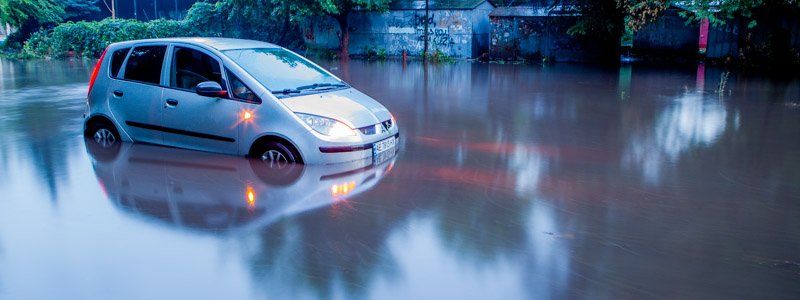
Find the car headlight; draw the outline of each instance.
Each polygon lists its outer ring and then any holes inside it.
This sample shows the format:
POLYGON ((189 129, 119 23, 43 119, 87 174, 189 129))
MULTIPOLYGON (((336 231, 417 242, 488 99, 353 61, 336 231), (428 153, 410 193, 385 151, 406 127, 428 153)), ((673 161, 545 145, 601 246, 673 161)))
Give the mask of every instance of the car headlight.
POLYGON ((356 132, 347 125, 334 119, 312 115, 299 113, 295 114, 313 129, 318 132, 325 135, 335 137, 340 137, 355 136, 356 132))

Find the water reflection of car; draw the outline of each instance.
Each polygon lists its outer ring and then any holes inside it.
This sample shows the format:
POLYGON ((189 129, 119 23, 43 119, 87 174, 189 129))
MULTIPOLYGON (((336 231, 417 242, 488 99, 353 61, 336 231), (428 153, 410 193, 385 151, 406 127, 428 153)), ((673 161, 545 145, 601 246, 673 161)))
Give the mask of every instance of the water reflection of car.
POLYGON ((93 159, 93 167, 99 183, 109 198, 117 206, 130 213, 176 226, 214 232, 254 229, 266 226, 284 217, 327 206, 370 189, 394 166, 394 156, 385 156, 382 161, 366 160, 320 166, 291 165, 275 167, 258 160, 142 144, 118 143, 118 148, 108 149, 87 138, 86 147, 93 159))

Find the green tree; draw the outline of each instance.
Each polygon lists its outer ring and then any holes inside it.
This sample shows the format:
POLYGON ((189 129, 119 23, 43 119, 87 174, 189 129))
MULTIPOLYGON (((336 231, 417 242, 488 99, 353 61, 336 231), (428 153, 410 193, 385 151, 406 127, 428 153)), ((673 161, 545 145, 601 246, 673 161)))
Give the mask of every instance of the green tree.
POLYGON ((243 10, 252 9, 256 9, 259 7, 273 7, 273 15, 277 14, 283 16, 284 27, 290 27, 290 23, 294 23, 306 17, 313 16, 325 16, 333 18, 338 24, 340 29, 339 44, 341 57, 349 57, 349 43, 350 35, 348 23, 348 17, 350 13, 356 10, 363 11, 374 11, 383 12, 388 10, 388 5, 393 0, 278 0, 230 0, 233 5, 243 10))
POLYGON ((384 12, 388 10, 388 6, 391 0, 304 0, 294 3, 301 4, 299 12, 306 12, 313 15, 328 16, 332 18, 338 23, 340 31, 339 42, 340 52, 340 56, 344 58, 349 57, 349 42, 350 36, 348 20, 349 14, 355 10, 366 11, 373 11, 384 12))
POLYGON ((777 71, 787 71, 796 70, 796 66, 800 64, 800 55, 791 43, 791 28, 787 28, 783 21, 797 16, 800 12, 800 0, 701 0, 691 1, 669 0, 620 0, 620 6, 625 16, 626 29, 632 33, 658 18, 663 11, 671 7, 678 7, 682 9, 678 12, 689 22, 696 22, 700 20, 708 20, 712 26, 719 26, 731 22, 739 28, 737 53, 735 58, 749 66, 764 66, 777 71))
POLYGON ((101 11, 100 10, 97 5, 98 0, 64 0, 60 2, 63 6, 65 14, 64 15, 64 20, 69 21, 76 21, 85 19, 93 13, 101 11))
POLYGON ((796 9, 800 8, 800 1, 796 0, 727 0, 723 1, 715 0, 697 0, 693 1, 673 0, 620 0, 620 7, 626 17, 626 26, 634 30, 638 30, 646 24, 655 20, 661 12, 673 6, 681 7, 686 10, 680 14, 689 21, 695 21, 707 18, 713 25, 720 25, 731 19, 742 17, 749 21, 748 27, 752 28, 757 25, 757 21, 754 17, 754 12, 760 10, 773 10, 796 9))
POLYGON ((619 41, 622 37, 624 30, 624 24, 625 16, 621 8, 619 0, 556 0, 555 5, 573 6, 580 12, 580 16, 574 25, 568 29, 567 33, 575 36, 579 36, 587 46, 591 47, 602 56, 596 58, 605 61, 619 61, 620 45, 619 41))
POLYGON ((86 17, 99 10, 96 6, 97 0, 0 0, 0 24, 9 24, 18 30, 9 37, 4 46, 6 49, 17 49, 21 48, 23 44, 34 32, 43 28, 48 29, 63 21, 74 21, 86 18, 86 17))
POLYGON ((299 25, 301 19, 309 14, 308 5, 300 1, 290 0, 223 0, 217 3, 217 10, 224 10, 228 26, 227 31, 238 31, 232 36, 237 36, 267 41, 291 48, 296 48, 302 45, 301 29, 299 25), (261 20, 269 20, 267 23, 261 20))
POLYGON ((637 31, 647 24, 654 21, 661 13, 673 4, 674 0, 622 0, 620 3, 620 8, 625 16, 625 23, 626 29, 632 32, 637 31))
POLYGON ((40 23, 53 23, 61 21, 65 12, 62 6, 56 0, 0 0, 0 21, 7 23, 15 27, 20 28, 28 22, 33 21, 40 23))
POLYGON ((4 45, 7 48, 21 48, 23 42, 35 31, 45 24, 53 24, 62 21, 65 12, 62 6, 55 0, 0 0, 0 23, 6 23, 18 29, 13 35, 9 37, 4 45))

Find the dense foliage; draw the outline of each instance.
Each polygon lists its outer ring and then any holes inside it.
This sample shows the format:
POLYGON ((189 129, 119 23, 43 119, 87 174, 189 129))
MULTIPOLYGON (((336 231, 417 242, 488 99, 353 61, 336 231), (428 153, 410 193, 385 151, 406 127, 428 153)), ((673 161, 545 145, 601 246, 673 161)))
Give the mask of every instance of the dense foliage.
POLYGON ((96 58, 109 43, 135 39, 163 37, 191 36, 197 33, 183 21, 167 20, 157 20, 149 22, 142 22, 131 20, 109 18, 98 22, 69 22, 61 24, 51 30, 35 32, 25 44, 22 51, 23 55, 31 57, 58 57, 65 56, 71 51, 77 55, 96 58))
POLYGON ((698 0, 694 1, 672 0, 619 0, 620 8, 626 16, 626 26, 636 30, 657 18, 662 11, 674 6, 683 8, 681 15, 689 21, 696 21, 702 19, 708 19, 712 25, 721 25, 738 17, 747 19, 749 28, 757 26, 758 22, 755 12, 762 10, 788 10, 800 8, 800 1, 796 0, 727 0, 723 1, 715 0, 698 0))
MULTIPOLYGON (((97 9, 97 0, 0 0, 0 22, 8 23, 19 30, 8 38, 4 47, 28 57, 60 57, 70 53, 88 57, 97 56, 108 43, 133 39, 180 36, 210 36, 244 38, 262 40, 297 49, 303 46, 301 23, 307 17, 328 17, 336 20, 339 26, 339 45, 342 57, 348 57, 349 37, 348 17, 352 11, 386 11, 391 0, 211 0, 197 2, 192 6, 183 20, 159 20, 143 22, 133 20, 109 19, 95 22, 74 20, 84 19, 97 9)), ((532 4, 571 7, 580 11, 580 17, 567 33, 580 37, 594 53, 604 54, 600 59, 617 60, 621 41, 630 42, 635 32, 656 19, 667 9, 676 6, 682 8, 681 14, 691 23, 704 18, 718 26, 731 21, 742 29, 740 45, 748 45, 740 51, 742 60, 765 57, 779 64, 787 57, 797 60, 798 54, 790 52, 787 33, 771 31, 768 22, 776 16, 800 12, 800 0, 700 0, 696 1, 666 0, 495 0, 494 4, 500 6, 532 4)))
POLYGON ((296 1, 288 0, 223 0, 215 3, 199 2, 193 5, 184 21, 190 25, 202 29, 203 35, 253 39, 271 42, 289 48, 298 48, 302 46, 301 30, 299 24, 303 16, 301 10, 296 1))
POLYGON ((74 20, 83 18, 99 10, 95 5, 98 0, 0 0, 0 24, 9 24, 18 30, 9 37, 3 48, 19 49, 24 41, 28 39, 32 33, 43 28, 50 28, 65 20, 74 20))
POLYGON ((619 60, 619 42, 623 35, 624 29, 624 14, 620 11, 618 0, 578 0, 576 1, 563 1, 559 3, 562 5, 570 5, 575 7, 581 14, 575 24, 569 29, 567 33, 579 37, 583 44, 590 48, 598 55, 597 60, 615 62, 619 60))
POLYGON ((18 49, 22 44, 30 35, 44 24, 54 24, 63 20, 65 12, 63 7, 59 5, 57 0, 0 0, 0 24, 8 24, 17 29, 15 33, 8 37, 3 46, 5 48, 11 48, 18 49))
POLYGON ((69 21, 75 21, 82 20, 91 15, 92 13, 99 12, 100 10, 97 5, 98 0, 61 0, 60 2, 64 9, 64 14, 63 19, 69 21))
POLYGON ((22 27, 27 21, 36 21, 39 23, 52 23, 61 21, 65 13, 64 7, 55 0, 0 0, 0 21, 7 23, 17 28, 22 27))
POLYGON ((24 57, 62 57, 71 54, 87 57, 97 57, 107 45, 115 42, 138 39, 189 36, 201 36, 247 38, 268 41, 292 48, 301 47, 300 31, 295 22, 290 21, 291 16, 282 12, 280 7, 267 2, 262 2, 257 6, 241 5, 234 1, 221 1, 216 3, 199 2, 192 6, 183 20, 166 20, 162 19, 146 22, 124 19, 106 19, 99 21, 66 22, 48 30, 44 30, 34 33, 24 45, 20 54, 24 57))

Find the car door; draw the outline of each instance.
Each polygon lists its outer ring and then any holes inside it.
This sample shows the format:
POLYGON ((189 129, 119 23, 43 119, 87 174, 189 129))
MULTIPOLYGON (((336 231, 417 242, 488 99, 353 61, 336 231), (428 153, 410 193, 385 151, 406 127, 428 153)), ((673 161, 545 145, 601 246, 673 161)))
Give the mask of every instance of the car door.
POLYGON ((202 96, 195 93, 195 86, 202 82, 211 81, 219 83, 222 87, 226 89, 222 63, 215 55, 199 47, 183 44, 172 44, 168 64, 167 85, 162 96, 162 124, 169 129, 164 134, 164 140, 166 144, 174 146, 192 149, 233 154, 237 153, 238 124, 241 111, 241 102, 231 100, 226 97, 212 97, 202 96))
POLYGON ((119 76, 111 80, 109 92, 110 96, 109 107, 115 118, 120 124, 131 136, 134 141, 154 143, 162 143, 162 133, 157 129, 162 115, 161 101, 163 89, 161 85, 163 69, 165 64, 164 60, 167 50, 167 44, 144 44, 135 46, 131 51, 124 63, 119 76))

